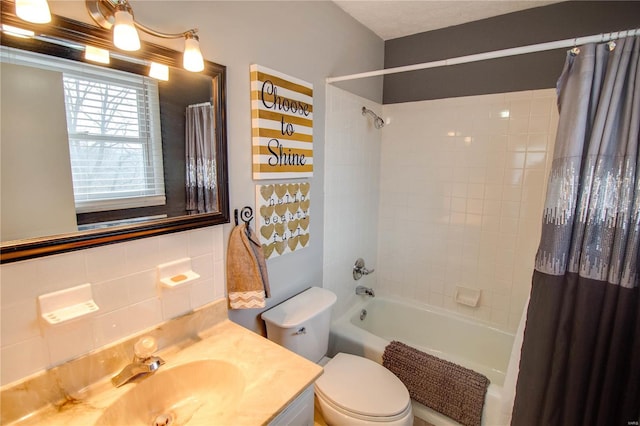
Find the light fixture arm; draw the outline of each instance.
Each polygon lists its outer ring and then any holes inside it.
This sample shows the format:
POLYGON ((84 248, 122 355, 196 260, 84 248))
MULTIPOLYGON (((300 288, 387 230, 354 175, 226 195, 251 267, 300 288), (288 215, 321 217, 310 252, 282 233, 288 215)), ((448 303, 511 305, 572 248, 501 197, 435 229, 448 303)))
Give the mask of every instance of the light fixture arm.
POLYGON ((186 31, 179 33, 165 33, 159 32, 143 25, 138 22, 134 20, 134 24, 136 28, 146 33, 154 36, 159 38, 170 39, 185 38, 189 36, 195 36, 199 30, 196 28, 190 29, 186 31))
MULTIPOLYGON (((125 10, 134 16, 133 10, 127 0, 85 0, 85 5, 89 14, 92 18, 99 26, 108 30, 112 28, 115 21, 115 13, 118 9, 125 10)), ((194 28, 178 33, 164 33, 148 27, 138 22, 134 19, 134 24, 136 28, 146 33, 159 38, 169 39, 186 38, 190 36, 196 36, 198 29, 194 28)))

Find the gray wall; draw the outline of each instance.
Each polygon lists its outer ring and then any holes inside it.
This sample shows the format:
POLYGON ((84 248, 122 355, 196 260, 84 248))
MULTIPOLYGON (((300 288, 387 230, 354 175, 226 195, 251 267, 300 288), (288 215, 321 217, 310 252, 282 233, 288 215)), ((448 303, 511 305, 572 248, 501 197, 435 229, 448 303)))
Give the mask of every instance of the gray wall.
MULTIPOLYGON (((640 27, 640 1, 569 1, 500 16, 442 29, 385 41, 385 68, 414 64, 527 45, 636 28, 640 27)), ((383 103, 388 104, 424 100, 555 87, 556 81, 563 68, 566 49, 529 54, 446 67, 388 75, 384 77, 383 103)))

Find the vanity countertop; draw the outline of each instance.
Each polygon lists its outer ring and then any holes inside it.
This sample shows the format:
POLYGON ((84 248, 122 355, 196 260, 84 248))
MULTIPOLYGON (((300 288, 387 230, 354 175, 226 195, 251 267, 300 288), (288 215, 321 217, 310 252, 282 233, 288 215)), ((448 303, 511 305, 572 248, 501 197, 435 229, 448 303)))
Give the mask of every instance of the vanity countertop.
MULTIPOLYGON (((184 341, 170 346, 158 353, 166 362, 159 371, 196 360, 209 359, 226 361, 234 365, 241 371, 245 381, 243 393, 237 403, 230 407, 216 407, 216 421, 208 424, 235 425, 263 425, 272 420, 306 388, 312 384, 322 373, 321 367, 250 331, 224 318, 212 326, 184 341)), ((137 384, 131 383, 115 389, 111 384, 109 375, 84 389, 66 395, 66 402, 51 404, 12 423, 16 425, 40 425, 44 424, 72 426, 77 425, 85 426, 94 424, 102 414, 115 400, 137 384)), ((18 402, 20 396, 42 393, 42 389, 29 389, 29 385, 41 387, 43 383, 30 382, 18 385, 19 389, 4 390, 2 411, 10 407, 4 404, 18 402)), ((153 333, 158 336, 162 336, 162 328, 153 333)))

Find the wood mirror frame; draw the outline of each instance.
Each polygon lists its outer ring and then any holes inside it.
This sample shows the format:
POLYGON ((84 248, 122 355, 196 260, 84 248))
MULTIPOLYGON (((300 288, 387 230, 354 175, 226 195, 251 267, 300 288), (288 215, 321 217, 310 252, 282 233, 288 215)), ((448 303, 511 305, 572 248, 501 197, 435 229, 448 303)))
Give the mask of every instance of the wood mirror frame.
MULTIPOLYGON (((216 149, 218 196, 218 212, 181 216, 153 220, 135 225, 118 226, 110 228, 4 242, 0 243, 0 263, 7 263, 143 238, 221 224, 229 222, 228 173, 226 131, 226 67, 206 60, 203 73, 212 77, 212 92, 218 127, 216 135, 216 149)), ((45 25, 28 23, 20 19, 14 14, 14 2, 2 1, 2 24, 15 26, 53 37, 93 46, 113 51, 111 40, 111 32, 106 30, 53 14, 51 23, 45 25)), ((173 67, 182 68, 182 53, 146 42, 142 42, 142 49, 127 55, 143 60, 156 62, 173 67)), ((0 41, 1 45, 52 54, 37 43, 24 39, 15 42, 12 37, 1 34, 0 41)))

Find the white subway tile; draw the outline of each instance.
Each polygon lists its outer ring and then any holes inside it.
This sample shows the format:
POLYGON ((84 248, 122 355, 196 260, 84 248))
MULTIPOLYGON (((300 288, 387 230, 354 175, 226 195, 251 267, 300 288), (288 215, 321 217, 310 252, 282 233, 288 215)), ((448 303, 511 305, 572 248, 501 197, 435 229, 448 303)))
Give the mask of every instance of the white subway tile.
POLYGON ((154 269, 157 265, 161 263, 159 252, 159 237, 150 237, 136 240, 123 244, 125 253, 128 270, 132 272, 143 270, 154 269))
POLYGON ((75 358, 90 351, 94 348, 93 328, 91 319, 81 318, 70 322, 58 325, 45 327, 44 334, 48 349, 49 354, 49 358, 51 365, 57 365, 75 358))
POLYGON ((163 319, 166 321, 184 314, 191 310, 190 284, 182 287, 178 287, 173 289, 162 289, 161 298, 163 319))
POLYGON ((0 313, 2 317, 1 326, 1 345, 5 346, 21 342, 32 338, 41 336, 41 332, 39 316, 37 305, 37 298, 2 307, 0 313))
POLYGON ((545 132, 543 133, 532 133, 528 135, 527 148, 526 146, 527 152, 546 152, 548 144, 549 135, 545 132))
POLYGON ((135 273, 125 278, 128 284, 128 301, 130 305, 145 300, 156 297, 158 293, 157 282, 158 277, 157 274, 157 270, 154 268, 135 273))
POLYGON ((34 266, 37 268, 39 281, 36 285, 41 294, 64 289, 88 282, 88 278, 85 261, 85 251, 68 253, 46 257, 34 261, 34 266))
POLYGON ((529 140, 528 134, 524 133, 519 133, 517 134, 509 134, 508 139, 508 150, 515 152, 524 152, 527 150, 528 138, 529 140))
POLYGON ((129 274, 135 266, 127 264, 127 255, 124 244, 114 244, 90 249, 85 251, 87 270, 87 277, 90 282, 98 282, 129 274))
POLYGON ((526 158, 525 168, 529 169, 544 169, 546 164, 546 153, 542 152, 528 152, 526 158))
POLYGON ((218 298, 215 287, 213 277, 208 279, 200 280, 192 284, 190 294, 191 301, 190 303, 193 309, 203 306, 217 299, 218 298))
POLYGON ((93 320, 93 328, 94 346, 99 347, 107 345, 125 337, 131 333, 131 330, 126 320, 127 318, 125 312, 127 308, 110 312, 96 316, 93 320))
POLYGON ((39 286, 41 283, 40 276, 36 261, 31 260, 6 264, 0 266, 1 270, 0 275, 1 280, 0 291, 0 298, 2 307, 29 300, 35 300, 42 291, 39 286))
POLYGON ((189 236, 188 232, 182 232, 180 233, 175 233, 163 235, 158 237, 159 251, 159 263, 165 263, 187 257, 189 257, 189 236))
POLYGON ((132 334, 163 322, 162 311, 162 306, 159 298, 153 298, 128 306, 123 313, 123 315, 130 329, 132 334))
POLYGON ((102 312, 108 312, 125 307, 130 304, 129 297, 129 288, 132 284, 130 276, 126 276, 107 281, 92 284, 92 291, 94 300, 102 312))

